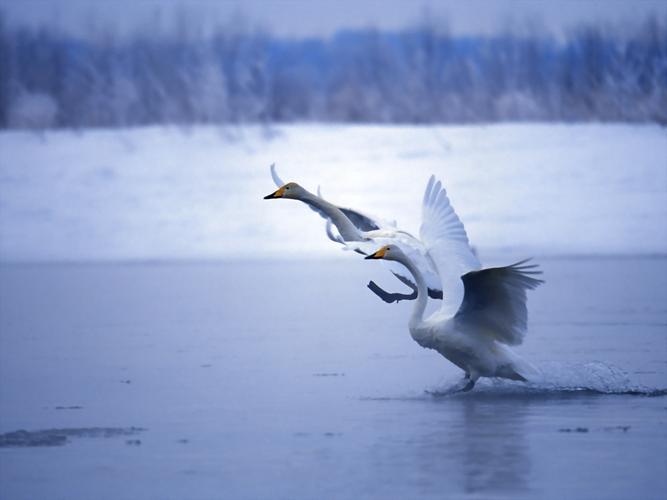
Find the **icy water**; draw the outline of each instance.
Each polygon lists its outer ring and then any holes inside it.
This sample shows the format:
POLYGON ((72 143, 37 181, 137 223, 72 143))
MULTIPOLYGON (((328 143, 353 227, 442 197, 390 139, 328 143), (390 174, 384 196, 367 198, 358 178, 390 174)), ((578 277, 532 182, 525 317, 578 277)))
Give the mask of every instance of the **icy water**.
MULTIPOLYGON (((0 434, 0 498, 5 499, 270 499, 543 498, 664 498, 667 483, 667 258, 539 258, 548 283, 529 296, 530 328, 526 343, 516 350, 542 370, 542 380, 528 387, 519 383, 484 381, 472 393, 434 397, 457 381, 461 373, 436 353, 423 350, 410 339, 406 326, 411 304, 385 305, 363 287, 373 277, 389 288, 402 286, 383 274, 379 266, 348 255, 336 261, 137 264, 2 265, 0 269, 0 434)), ((484 259, 486 264, 509 263, 513 258, 484 259)))

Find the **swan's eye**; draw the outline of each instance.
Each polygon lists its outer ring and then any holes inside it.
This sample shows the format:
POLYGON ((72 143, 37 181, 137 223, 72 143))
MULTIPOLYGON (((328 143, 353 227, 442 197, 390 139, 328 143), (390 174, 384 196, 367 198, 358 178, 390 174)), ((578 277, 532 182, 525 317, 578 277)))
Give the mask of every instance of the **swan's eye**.
POLYGON ((289 185, 287 188, 286 186, 286 190, 289 190, 290 189, 289 185))

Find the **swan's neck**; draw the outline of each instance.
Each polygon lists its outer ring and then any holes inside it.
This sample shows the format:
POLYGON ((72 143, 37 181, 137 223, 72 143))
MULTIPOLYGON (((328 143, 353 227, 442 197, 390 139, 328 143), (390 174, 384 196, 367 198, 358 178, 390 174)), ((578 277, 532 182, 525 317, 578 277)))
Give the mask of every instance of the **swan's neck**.
POLYGON ((417 287, 417 297, 410 320, 409 325, 411 329, 420 325, 423 321, 423 315, 427 306, 428 296, 428 289, 422 273, 419 269, 408 257, 400 261, 410 272, 413 276, 417 287))
POLYGON ((325 213, 326 215, 336 227, 339 233, 345 241, 362 241, 364 238, 359 231, 338 207, 311 193, 307 193, 302 199, 304 202, 313 206, 325 213))

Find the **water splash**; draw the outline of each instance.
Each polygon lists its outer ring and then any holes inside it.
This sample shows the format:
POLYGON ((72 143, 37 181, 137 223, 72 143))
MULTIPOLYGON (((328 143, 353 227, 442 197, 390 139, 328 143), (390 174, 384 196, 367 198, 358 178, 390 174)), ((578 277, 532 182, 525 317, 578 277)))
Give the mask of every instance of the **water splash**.
POLYGON ((555 391, 585 391, 603 394, 632 394, 649 396, 666 394, 667 390, 649 387, 633 381, 625 371, 613 365, 597 361, 582 364, 572 363, 560 363, 554 362, 544 363, 540 368, 540 375, 528 385, 532 387, 555 391))
MULTIPOLYGON (((496 395, 557 396, 595 394, 620 395, 631 395, 651 397, 667 396, 667 388, 661 388, 649 387, 632 381, 630 377, 624 370, 607 363, 595 361, 581 364, 573 363, 552 362, 544 363, 539 367, 538 374, 526 383, 502 379, 480 379, 473 390, 469 393, 455 393, 459 394, 496 395)), ((453 389, 458 384, 458 380, 443 383, 426 392, 436 396, 453 395, 453 389)))

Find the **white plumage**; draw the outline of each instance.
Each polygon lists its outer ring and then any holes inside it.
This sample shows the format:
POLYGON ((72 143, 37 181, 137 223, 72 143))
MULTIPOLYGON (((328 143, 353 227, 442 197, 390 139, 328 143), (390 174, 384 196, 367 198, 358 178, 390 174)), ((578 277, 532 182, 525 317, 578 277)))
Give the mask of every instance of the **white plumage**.
POLYGON ((390 260, 403 264, 417 283, 418 295, 409 324, 410 335, 420 345, 437 351, 465 372, 465 377, 460 386, 459 390, 471 390, 479 377, 498 377, 526 381, 536 372, 507 346, 520 344, 525 336, 527 322, 526 291, 536 287, 543 282, 533 276, 539 273, 536 266, 523 261, 509 266, 479 270, 479 262, 471 250, 464 227, 454 210, 441 183, 432 176, 427 185, 422 205, 422 221, 420 236, 428 257, 438 272, 444 295, 443 305, 428 318, 423 318, 427 302, 426 283, 421 269, 398 245, 389 244, 365 258, 390 260))
MULTIPOLYGON (((365 214, 357 210, 334 205, 323 198, 318 187, 318 195, 311 193, 298 184, 292 182, 286 183, 278 176, 275 165, 271 165, 271 177, 279 189, 265 198, 276 198, 295 199, 303 202, 326 219, 326 233, 330 239, 343 245, 347 249, 367 255, 382 245, 393 244, 399 246, 408 257, 419 267, 426 282, 427 288, 432 297, 440 297, 444 293, 438 273, 423 242, 408 232, 398 228, 395 221, 389 221, 365 214), (336 227, 338 235, 333 234, 332 225, 336 227)), ((387 262, 389 268, 393 273, 402 277, 402 281, 411 281, 411 277, 402 266, 387 262)), ((467 264, 471 270, 481 268, 480 264, 468 245, 468 255, 467 264)), ((462 233, 461 245, 467 246, 467 237, 460 221, 457 234, 462 233)))

